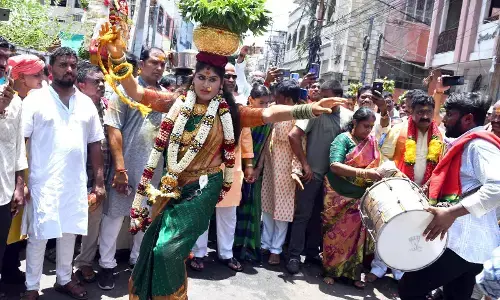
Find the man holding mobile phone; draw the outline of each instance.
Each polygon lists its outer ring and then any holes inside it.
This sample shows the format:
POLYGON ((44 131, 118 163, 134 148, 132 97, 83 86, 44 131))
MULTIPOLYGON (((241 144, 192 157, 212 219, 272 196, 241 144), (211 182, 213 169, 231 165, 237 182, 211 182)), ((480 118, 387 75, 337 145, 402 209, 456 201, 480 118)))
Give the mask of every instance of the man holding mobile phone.
POLYGON ((0 189, 0 271, 2 267, 2 259, 4 255, 9 231, 11 224, 12 217, 17 214, 20 207, 24 205, 24 171, 28 166, 24 141, 24 133, 22 129, 21 118, 22 104, 21 100, 18 96, 14 96, 13 87, 13 81, 7 75, 7 61, 15 47, 2 37, 0 37, 0 78, 6 78, 4 84, 0 85, 0 189))

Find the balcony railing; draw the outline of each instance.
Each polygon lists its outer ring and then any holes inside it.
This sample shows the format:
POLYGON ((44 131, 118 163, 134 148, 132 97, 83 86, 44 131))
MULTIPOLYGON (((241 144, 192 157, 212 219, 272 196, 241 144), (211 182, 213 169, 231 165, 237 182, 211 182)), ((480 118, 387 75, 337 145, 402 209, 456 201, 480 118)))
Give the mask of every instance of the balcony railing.
POLYGON ((454 28, 456 29, 452 29, 444 31, 439 35, 436 52, 436 54, 455 50, 455 44, 456 44, 458 28, 454 28))

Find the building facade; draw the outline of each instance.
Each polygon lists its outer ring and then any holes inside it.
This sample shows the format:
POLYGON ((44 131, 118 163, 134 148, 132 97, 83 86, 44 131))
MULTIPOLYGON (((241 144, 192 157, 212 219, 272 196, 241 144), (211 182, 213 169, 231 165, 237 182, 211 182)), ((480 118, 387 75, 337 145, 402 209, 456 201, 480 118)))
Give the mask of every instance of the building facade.
MULTIPOLYGON (((428 75, 425 66, 426 53, 433 8, 433 0, 409 0, 393 1, 394 5, 384 5, 378 2, 363 0, 325 0, 321 34, 322 44, 320 52, 321 76, 324 80, 333 79, 341 81, 346 88, 350 82, 361 82, 369 84, 375 79, 386 77, 396 82, 396 96, 406 89, 422 88, 422 80, 428 75)), ((300 51, 308 34, 313 30, 313 23, 302 5, 290 14, 285 61, 284 66, 295 71, 300 71, 304 72, 307 64, 307 50, 301 55, 300 51)))
POLYGON ((499 40, 499 28, 500 1, 496 0, 436 0, 434 5, 438 8, 434 10, 425 65, 431 68, 439 68, 447 71, 451 74, 465 76, 465 85, 455 87, 455 91, 478 91, 488 95, 495 99, 499 99, 498 88, 491 90, 490 83, 495 80, 494 69, 494 58, 497 54, 497 47, 499 40))

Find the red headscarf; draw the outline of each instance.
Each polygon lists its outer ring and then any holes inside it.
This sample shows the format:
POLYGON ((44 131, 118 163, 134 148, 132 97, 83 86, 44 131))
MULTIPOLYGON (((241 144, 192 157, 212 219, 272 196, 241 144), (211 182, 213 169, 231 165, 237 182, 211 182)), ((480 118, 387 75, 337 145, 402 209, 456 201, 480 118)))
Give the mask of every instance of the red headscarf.
POLYGON ((28 54, 22 54, 24 55, 19 55, 8 58, 8 65, 12 68, 11 75, 14 80, 18 79, 20 74, 32 75, 36 74, 41 71, 45 67, 45 63, 41 59, 34 55, 28 54))
POLYGON ((228 58, 225 56, 223 56, 202 51, 198 53, 196 57, 198 61, 215 67, 224 69, 226 65, 228 62, 228 58))

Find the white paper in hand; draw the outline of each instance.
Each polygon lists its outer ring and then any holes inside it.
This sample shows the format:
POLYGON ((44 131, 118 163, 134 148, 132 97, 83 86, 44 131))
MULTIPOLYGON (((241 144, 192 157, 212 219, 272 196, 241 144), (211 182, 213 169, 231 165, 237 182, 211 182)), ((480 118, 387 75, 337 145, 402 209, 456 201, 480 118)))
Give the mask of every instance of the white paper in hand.
POLYGON ((208 182, 208 176, 206 175, 202 175, 199 179, 200 190, 202 190, 207 186, 208 182))

